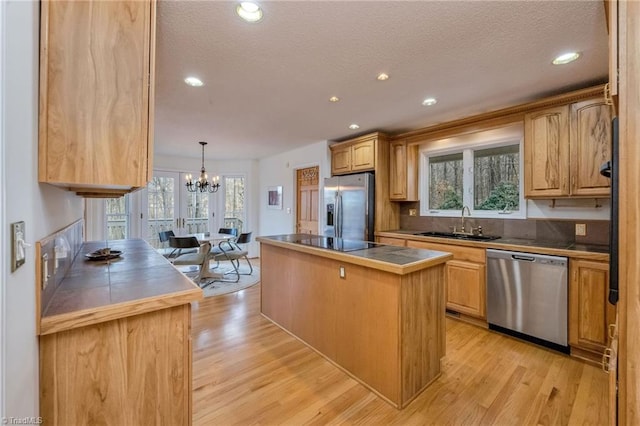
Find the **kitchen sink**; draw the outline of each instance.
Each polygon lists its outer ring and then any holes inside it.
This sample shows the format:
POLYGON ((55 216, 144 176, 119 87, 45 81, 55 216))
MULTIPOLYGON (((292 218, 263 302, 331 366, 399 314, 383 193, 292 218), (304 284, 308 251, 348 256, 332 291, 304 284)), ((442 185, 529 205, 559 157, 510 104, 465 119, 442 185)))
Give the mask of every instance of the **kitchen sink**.
POLYGON ((458 233, 450 232, 446 232, 431 231, 427 232, 416 233, 413 235, 421 236, 436 237, 445 238, 449 238, 461 240, 476 241, 490 241, 495 240, 500 238, 499 236, 483 235, 474 235, 458 233))

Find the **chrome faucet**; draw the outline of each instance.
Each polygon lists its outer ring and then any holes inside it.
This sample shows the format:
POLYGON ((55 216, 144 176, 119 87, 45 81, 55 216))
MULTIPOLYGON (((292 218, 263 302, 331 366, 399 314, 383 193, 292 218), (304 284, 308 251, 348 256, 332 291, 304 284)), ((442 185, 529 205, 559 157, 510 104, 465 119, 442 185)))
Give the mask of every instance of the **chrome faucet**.
POLYGON ((464 215, 466 209, 468 216, 471 216, 470 210, 469 210, 468 206, 463 206, 461 216, 461 231, 459 231, 463 233, 465 232, 464 215))

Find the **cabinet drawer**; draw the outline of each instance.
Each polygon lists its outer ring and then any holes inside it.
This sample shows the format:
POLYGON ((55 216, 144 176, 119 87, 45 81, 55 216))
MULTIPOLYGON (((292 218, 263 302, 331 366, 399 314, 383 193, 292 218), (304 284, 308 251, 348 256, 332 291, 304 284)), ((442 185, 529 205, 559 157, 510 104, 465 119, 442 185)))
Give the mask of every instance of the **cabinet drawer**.
POLYGON ((454 257, 454 260, 458 260, 474 262, 482 264, 486 264, 486 258, 485 249, 447 244, 436 243, 408 240, 407 243, 407 247, 419 248, 433 250, 448 252, 452 253, 454 257))

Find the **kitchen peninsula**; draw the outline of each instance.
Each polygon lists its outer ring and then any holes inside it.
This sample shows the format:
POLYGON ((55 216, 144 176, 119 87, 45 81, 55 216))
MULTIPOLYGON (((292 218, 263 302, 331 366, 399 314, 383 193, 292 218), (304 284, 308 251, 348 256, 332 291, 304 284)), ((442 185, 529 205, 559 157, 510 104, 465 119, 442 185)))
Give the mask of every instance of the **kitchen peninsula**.
POLYGON ((191 302, 202 299, 202 290, 186 277, 143 240, 118 240, 109 242, 109 255, 96 259, 96 253, 104 253, 105 241, 82 242, 82 224, 81 220, 36 243, 39 278, 37 289, 37 320, 40 348, 40 413, 46 424, 57 425, 84 424, 138 424, 161 423, 191 425, 191 302))
POLYGON ((451 253, 302 234, 292 234, 257 238, 261 245, 261 311, 263 315, 288 332, 302 341, 396 407, 403 408, 440 375, 440 362, 445 353, 445 262, 452 257, 451 253))

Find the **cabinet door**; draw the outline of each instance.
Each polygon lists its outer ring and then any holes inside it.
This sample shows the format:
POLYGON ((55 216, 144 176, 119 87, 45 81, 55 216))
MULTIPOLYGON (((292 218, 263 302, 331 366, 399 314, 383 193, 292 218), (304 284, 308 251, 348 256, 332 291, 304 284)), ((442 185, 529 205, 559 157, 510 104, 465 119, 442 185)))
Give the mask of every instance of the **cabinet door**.
POLYGON ((571 259, 570 264, 570 271, 571 275, 569 301, 569 345, 602 354, 607 346, 608 326, 615 321, 615 308, 608 303, 609 268, 608 263, 571 259))
POLYGON ((390 200, 414 201, 418 201, 418 145, 408 146, 405 141, 391 143, 390 160, 390 174, 389 178, 390 186, 390 200))
POLYGON ((331 148, 331 154, 332 166, 331 164, 332 175, 348 173, 351 171, 351 146, 342 146, 335 148, 331 148))
POLYGON ((570 154, 571 162, 571 195, 602 196, 608 197, 610 193, 610 179, 601 175, 599 171, 602 164, 611 159, 611 107, 605 104, 604 99, 596 99, 572 104, 571 109, 570 154))
POLYGON ((352 149, 351 156, 351 170, 356 171, 373 170, 375 167, 375 149, 376 139, 353 144, 351 148, 352 149))
POLYGON ((569 106, 561 106, 525 115, 525 132, 524 136, 525 154, 525 197, 553 197, 569 195, 569 106))
POLYGON ((486 279, 485 266, 475 263, 455 260, 447 261, 446 269, 447 283, 447 297, 446 308, 482 319, 486 319, 486 287, 485 283, 486 279))
POLYGON ((150 178, 151 134, 152 87, 155 5, 153 1, 82 2, 67 1, 63 2, 42 2, 41 27, 39 180, 69 187, 120 188, 144 187, 150 178))

